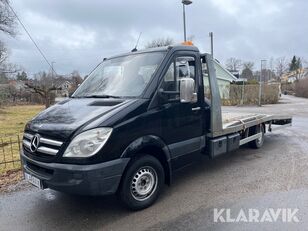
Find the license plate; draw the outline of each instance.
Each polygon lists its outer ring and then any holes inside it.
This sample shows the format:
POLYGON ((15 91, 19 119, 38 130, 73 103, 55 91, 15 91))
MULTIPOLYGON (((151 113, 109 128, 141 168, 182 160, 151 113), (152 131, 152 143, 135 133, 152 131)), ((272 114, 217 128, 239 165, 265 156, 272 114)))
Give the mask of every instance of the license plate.
POLYGON ((25 177, 25 179, 33 185, 41 189, 42 187, 41 180, 27 173, 24 173, 25 177))

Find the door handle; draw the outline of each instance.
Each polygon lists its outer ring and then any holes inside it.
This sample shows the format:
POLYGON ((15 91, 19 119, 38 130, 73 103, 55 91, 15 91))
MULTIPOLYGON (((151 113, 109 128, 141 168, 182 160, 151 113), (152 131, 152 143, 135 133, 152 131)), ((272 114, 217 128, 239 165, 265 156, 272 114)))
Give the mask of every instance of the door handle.
POLYGON ((192 111, 198 111, 202 108, 198 107, 194 107, 193 109, 192 107, 192 111))

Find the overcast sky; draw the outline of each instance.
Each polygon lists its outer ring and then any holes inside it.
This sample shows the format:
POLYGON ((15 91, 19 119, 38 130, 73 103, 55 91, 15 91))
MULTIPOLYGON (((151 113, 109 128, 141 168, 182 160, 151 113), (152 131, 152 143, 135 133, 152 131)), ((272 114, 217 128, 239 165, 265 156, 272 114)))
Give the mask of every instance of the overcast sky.
MULTIPOLYGON (((131 0, 127 1, 113 0, 109 1, 101 0, 43 0, 11 0, 11 4, 36 41, 50 61, 55 61, 55 69, 60 74, 70 73, 74 70, 78 70, 85 75, 105 57, 131 50, 134 46, 140 31, 142 35, 139 46, 143 47, 151 39, 162 37, 171 37, 177 42, 181 42, 183 38, 182 9, 181 0, 131 0)), ((203 52, 209 52, 210 47, 208 33, 213 30, 215 39, 214 56, 222 62, 231 57, 235 57, 249 61, 255 61, 258 69, 260 59, 283 56, 290 58, 294 54, 306 58, 308 49, 307 39, 308 25, 308 1, 303 0, 194 0, 192 5, 187 6, 187 33, 194 36, 194 43, 203 52)), ((31 74, 43 70, 48 70, 48 67, 34 46, 20 26, 19 32, 15 39, 5 39, 11 50, 11 56, 10 61, 22 66, 31 74)))

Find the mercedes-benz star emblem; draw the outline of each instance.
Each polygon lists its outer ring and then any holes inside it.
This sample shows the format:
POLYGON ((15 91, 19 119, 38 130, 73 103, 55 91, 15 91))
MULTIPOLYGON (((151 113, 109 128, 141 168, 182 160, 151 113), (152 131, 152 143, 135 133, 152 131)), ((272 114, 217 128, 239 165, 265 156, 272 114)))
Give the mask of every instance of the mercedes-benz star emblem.
POLYGON ((34 135, 31 141, 30 149, 32 153, 36 152, 39 146, 40 141, 40 137, 37 133, 36 135, 34 135))

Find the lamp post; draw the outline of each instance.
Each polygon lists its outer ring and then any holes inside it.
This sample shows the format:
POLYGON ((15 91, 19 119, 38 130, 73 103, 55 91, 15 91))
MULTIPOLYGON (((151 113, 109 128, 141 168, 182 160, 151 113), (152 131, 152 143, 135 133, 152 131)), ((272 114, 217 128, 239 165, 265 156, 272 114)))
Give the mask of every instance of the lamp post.
POLYGON ((184 39, 185 43, 187 41, 186 36, 186 22, 185 9, 185 5, 189 5, 193 3, 192 2, 191 0, 182 0, 183 8, 183 18, 184 34, 184 39))
POLYGON ((211 42, 211 51, 212 59, 214 56, 214 46, 213 41, 214 43, 213 38, 213 32, 210 32, 209 35, 211 42))
POLYGON ((261 69, 259 83, 259 106, 262 106, 262 101, 261 103, 262 99, 262 72, 264 68, 264 63, 266 67, 266 64, 267 60, 261 60, 261 69))

